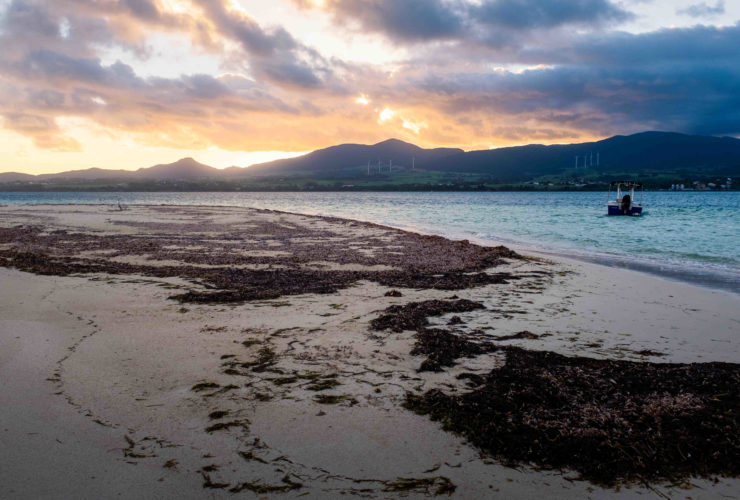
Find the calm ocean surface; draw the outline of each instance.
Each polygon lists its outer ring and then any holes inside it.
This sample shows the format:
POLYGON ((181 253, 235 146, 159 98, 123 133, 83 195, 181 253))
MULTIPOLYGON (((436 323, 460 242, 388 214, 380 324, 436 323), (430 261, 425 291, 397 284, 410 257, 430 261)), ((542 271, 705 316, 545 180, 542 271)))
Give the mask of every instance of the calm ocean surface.
POLYGON ((626 267, 697 284, 724 289, 740 293, 740 192, 645 192, 645 214, 642 218, 606 217, 605 193, 462 192, 448 193, 429 192, 377 193, 296 192, 292 193, 0 193, 0 204, 81 203, 167 204, 243 206, 351 218, 457 238, 478 239, 531 248, 597 262, 617 267, 626 267))

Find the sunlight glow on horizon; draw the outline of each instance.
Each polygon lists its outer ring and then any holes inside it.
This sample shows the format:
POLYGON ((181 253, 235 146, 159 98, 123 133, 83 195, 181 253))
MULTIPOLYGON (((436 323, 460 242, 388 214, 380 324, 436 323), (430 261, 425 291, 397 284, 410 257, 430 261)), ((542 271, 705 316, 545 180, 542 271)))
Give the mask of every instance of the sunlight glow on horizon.
POLYGON ((121 135, 107 137, 84 147, 83 151, 62 153, 35 148, 31 141, 17 134, 6 132, 0 129, 0 172, 20 172, 34 175, 92 168, 99 168, 115 170, 135 170, 155 165, 172 163, 182 158, 191 157, 197 161, 215 168, 223 169, 234 166, 245 167, 274 160, 297 157, 310 151, 229 151, 213 146, 203 149, 178 149, 144 146, 131 139, 121 135), (28 161, 32 154, 35 156, 34 166, 29 166, 28 161))
POLYGON ((391 109, 389 107, 385 107, 382 111, 379 112, 378 124, 383 124, 392 120, 395 114, 395 112, 391 109))
POLYGON ((402 127, 410 130, 418 135, 422 129, 428 128, 426 121, 416 122, 405 119, 403 119, 402 127))

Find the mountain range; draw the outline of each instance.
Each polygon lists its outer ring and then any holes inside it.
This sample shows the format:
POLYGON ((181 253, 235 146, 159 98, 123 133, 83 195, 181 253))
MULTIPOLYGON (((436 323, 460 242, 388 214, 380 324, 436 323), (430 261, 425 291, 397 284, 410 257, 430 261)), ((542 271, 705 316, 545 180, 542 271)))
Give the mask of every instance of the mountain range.
POLYGON ((602 172, 631 172, 644 173, 688 171, 703 171, 717 175, 740 175, 740 140, 729 137, 700 136, 661 132, 644 132, 627 136, 615 136, 601 141, 564 145, 533 145, 469 152, 426 163, 422 168, 442 171, 486 174, 504 182, 525 180, 544 175, 558 174, 569 169, 596 170, 602 172))
POLYGON ((32 175, 13 172, 0 173, 0 182, 31 181, 38 181, 42 182, 58 180, 76 181, 89 180, 158 180, 181 179, 194 179, 218 177, 230 172, 235 168, 242 172, 242 168, 236 167, 222 170, 198 162, 191 158, 183 158, 173 163, 167 164, 160 164, 135 170, 118 170, 95 168, 68 171, 51 174, 32 175))
POLYGON ((268 175, 304 172, 338 173, 349 167, 363 166, 369 164, 376 166, 379 161, 385 166, 393 163, 412 167, 412 165, 419 166, 433 162, 440 162, 449 157, 466 154, 463 150, 458 148, 446 148, 424 149, 412 144, 396 139, 390 139, 374 145, 344 144, 321 149, 296 158, 286 159, 249 166, 250 173, 258 175, 268 175))
POLYGON ((392 164, 398 169, 461 174, 483 175, 500 182, 520 182, 548 175, 596 171, 606 173, 702 172, 709 175, 740 176, 740 140, 729 137, 702 136, 663 132, 644 132, 627 136, 616 136, 600 141, 563 145, 530 145, 468 152, 455 148, 426 149, 395 139, 390 139, 374 145, 344 144, 322 149, 294 158, 253 165, 247 168, 239 167, 216 169, 187 157, 170 164, 162 164, 136 170, 111 170, 95 168, 50 174, 32 175, 12 172, 0 173, 0 183, 45 183, 95 181, 118 181, 122 182, 219 180, 226 181, 284 176, 315 178, 351 178, 367 175, 368 164, 375 173, 379 164, 386 170, 392 164))

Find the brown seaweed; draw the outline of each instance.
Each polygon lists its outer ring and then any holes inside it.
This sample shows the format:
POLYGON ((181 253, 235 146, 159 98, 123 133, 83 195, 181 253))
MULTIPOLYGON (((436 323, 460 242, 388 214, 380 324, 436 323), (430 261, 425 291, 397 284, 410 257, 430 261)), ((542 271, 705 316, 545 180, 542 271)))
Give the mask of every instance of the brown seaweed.
POLYGON ((205 429, 206 432, 211 433, 222 430, 226 430, 230 429, 234 427, 239 427, 246 431, 249 431, 249 421, 237 420, 236 421, 224 422, 219 422, 210 426, 205 429))
POLYGON ((282 485, 272 485, 259 482, 244 482, 237 485, 230 489, 229 491, 233 493, 238 493, 245 490, 260 494, 269 493, 283 493, 302 488, 303 484, 292 480, 288 474, 287 474, 281 479, 282 485))
POLYGON ((122 221, 112 222, 151 231, 128 235, 101 235, 90 232, 44 232, 41 227, 21 226, 0 228, 0 259, 0 265, 39 274, 60 275, 99 273, 145 275, 159 278, 178 277, 203 283, 205 290, 190 290, 170 297, 181 302, 222 303, 272 299, 285 295, 308 293, 333 293, 362 280, 371 280, 390 287, 456 289, 506 282, 514 277, 506 273, 490 274, 481 271, 500 265, 504 258, 520 258, 517 254, 504 247, 483 247, 464 241, 452 241, 441 237, 421 235, 364 223, 352 223, 375 228, 379 234, 391 235, 390 241, 373 236, 356 237, 355 246, 372 246, 380 251, 365 254, 348 245, 335 245, 332 240, 347 222, 339 219, 325 219, 334 229, 321 230, 305 227, 290 226, 258 220, 249 221, 255 232, 270 235, 290 248, 288 255, 250 256, 245 250, 263 250, 265 244, 227 225, 122 221), (390 266, 387 271, 350 271, 306 269, 299 266, 316 260, 370 266, 390 266), (142 256, 142 261, 173 260, 182 264, 165 266, 123 263, 110 259, 119 255, 142 256), (81 252, 102 251, 108 255, 80 257, 81 252), (403 252, 382 251, 390 245, 404 248, 403 252), (265 269, 238 268, 255 264, 269 267, 265 269), (306 236, 314 240, 311 244, 300 242, 306 236), (206 250, 189 250, 187 246, 196 246, 206 250), (224 239, 233 243, 224 244, 224 239))
POLYGON ((388 481, 383 489, 384 492, 414 492, 423 493, 427 495, 431 494, 436 496, 446 494, 450 496, 455 492, 456 486, 449 478, 442 476, 425 478, 406 478, 400 477, 393 481, 388 481))
POLYGON ((220 386, 219 384, 211 382, 204 382, 196 384, 195 385, 191 387, 191 391, 197 392, 201 392, 210 389, 219 388, 220 386))
POLYGON ((419 371, 442 371, 442 366, 453 366, 458 358, 475 356, 491 349, 487 346, 478 344, 465 339, 447 330, 439 329, 425 328, 419 330, 416 335, 417 341, 411 352, 412 355, 426 355, 427 359, 420 366, 419 371))
POLYGON ((448 395, 436 389, 421 395, 407 394, 405 407, 442 422, 445 429, 462 434, 477 446, 506 462, 531 463, 547 468, 568 468, 578 470, 586 479, 609 485, 619 480, 672 480, 694 475, 718 474, 736 476, 740 474, 740 365, 723 363, 665 364, 568 357, 550 352, 529 351, 514 347, 499 347, 506 353, 507 361, 503 367, 492 370, 476 389, 461 395, 448 395))
POLYGON ((416 330, 429 324, 428 317, 441 315, 453 312, 465 312, 485 308, 483 304, 465 299, 455 300, 430 300, 419 302, 413 302, 403 305, 396 305, 386 308, 381 316, 371 321, 371 328, 375 330, 391 330, 395 332, 401 332, 405 330, 416 330))

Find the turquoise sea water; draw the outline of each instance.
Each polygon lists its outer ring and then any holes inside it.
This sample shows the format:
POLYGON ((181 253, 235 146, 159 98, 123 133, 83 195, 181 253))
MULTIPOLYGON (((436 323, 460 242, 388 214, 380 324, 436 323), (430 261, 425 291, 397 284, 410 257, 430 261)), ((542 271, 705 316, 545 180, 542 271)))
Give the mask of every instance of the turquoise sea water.
POLYGON ((351 218, 433 233, 455 238, 478 239, 525 247, 598 262, 617 267, 627 267, 697 284, 725 289, 740 293, 740 192, 645 192, 645 212, 642 218, 606 217, 606 193, 464 192, 444 193, 438 192, 376 193, 297 192, 293 193, 0 193, 0 204, 80 203, 170 204, 243 206, 351 218))

